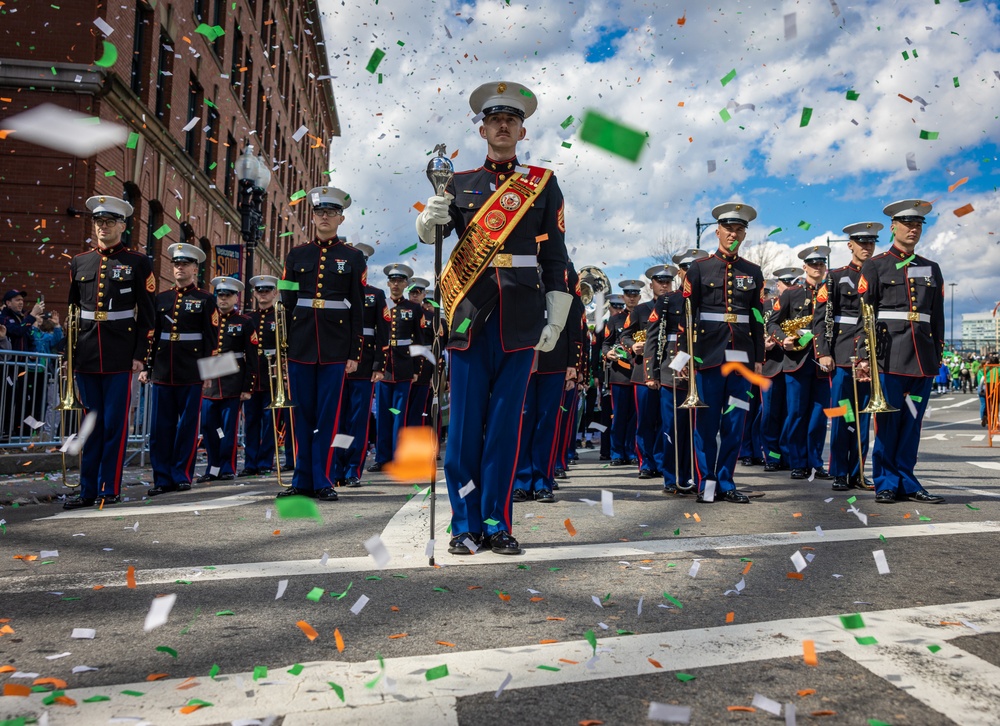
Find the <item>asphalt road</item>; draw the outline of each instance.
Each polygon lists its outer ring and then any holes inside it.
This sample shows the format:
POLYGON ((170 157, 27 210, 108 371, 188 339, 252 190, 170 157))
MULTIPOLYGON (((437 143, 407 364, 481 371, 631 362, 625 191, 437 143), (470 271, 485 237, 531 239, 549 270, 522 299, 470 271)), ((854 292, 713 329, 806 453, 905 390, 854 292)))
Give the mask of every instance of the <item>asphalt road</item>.
MULTIPOLYGON (((238 721, 283 724, 413 723, 644 724, 667 715, 689 723, 998 724, 1000 709, 1000 569, 995 562, 1000 526, 1000 449, 987 449, 975 396, 934 397, 924 431, 918 473, 927 488, 948 497, 946 505, 876 505, 870 492, 832 493, 829 481, 798 482, 751 467, 738 469, 738 484, 767 494, 748 505, 697 504, 692 497, 664 496, 660 484, 608 466, 585 449, 551 504, 516 504, 515 531, 526 551, 519 558, 483 553, 464 559, 446 554, 447 496, 438 492, 437 568, 427 566, 429 495, 378 474, 334 503, 319 503, 323 521, 277 517, 274 479, 239 480, 145 501, 138 483, 123 490, 130 501, 101 512, 66 513, 55 503, 0 510, 0 629, 0 678, 5 694, 17 694, 41 678, 37 693, 0 696, 0 720, 43 715, 53 724, 153 723, 216 724, 238 721), (146 633, 143 624, 155 598, 177 596, 166 623, 146 633), (392 559, 379 569, 363 543, 378 536, 392 559), (613 494, 613 516, 602 509, 602 490, 613 494), (840 617, 856 613, 864 627, 848 628, 840 617), (883 552, 889 573, 879 574, 875 551, 883 552), (93 639, 71 637, 77 628, 95 630, 93 639), (53 684, 65 693, 53 702, 53 684)), ((29 476, 0 484, 31 488, 29 476)))

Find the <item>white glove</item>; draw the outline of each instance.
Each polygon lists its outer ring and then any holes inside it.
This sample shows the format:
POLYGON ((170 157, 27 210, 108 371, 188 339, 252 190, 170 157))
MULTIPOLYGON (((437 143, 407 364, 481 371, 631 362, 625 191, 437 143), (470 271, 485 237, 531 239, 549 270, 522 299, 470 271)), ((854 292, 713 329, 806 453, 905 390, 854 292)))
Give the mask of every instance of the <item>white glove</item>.
POLYGON ((565 325, 573 298, 571 294, 553 291, 545 294, 546 304, 547 322, 543 329, 538 343, 534 349, 544 352, 552 351, 565 325))
POLYGON ((416 219, 416 232, 423 243, 430 244, 435 244, 435 226, 450 224, 451 219, 449 210, 450 202, 454 197, 450 194, 442 196, 437 195, 429 197, 423 211, 419 213, 416 219))

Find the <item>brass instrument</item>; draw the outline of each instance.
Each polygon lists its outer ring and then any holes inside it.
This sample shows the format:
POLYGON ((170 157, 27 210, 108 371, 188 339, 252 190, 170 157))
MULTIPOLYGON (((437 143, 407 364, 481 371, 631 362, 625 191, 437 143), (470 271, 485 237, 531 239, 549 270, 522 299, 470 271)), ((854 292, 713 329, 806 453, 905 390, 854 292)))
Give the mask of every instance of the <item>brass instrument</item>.
POLYGON ((611 282, 602 269, 593 265, 582 267, 579 271, 579 276, 581 292, 581 299, 587 311, 588 321, 596 326, 607 312, 610 306, 608 299, 612 290, 611 282), (603 301, 598 311, 596 303, 598 298, 603 301))
POLYGON ((646 342, 647 336, 647 331, 644 329, 640 329, 633 334, 632 338, 635 343, 646 342))
MULTIPOLYGON (((804 328, 808 329, 812 326, 813 316, 810 314, 780 322, 780 326, 786 338, 792 338, 799 339, 801 336, 800 329, 804 328)), ((808 342, 804 345, 796 342, 791 350, 796 351, 802 351, 807 347, 808 342)))
POLYGON ((708 407, 700 398, 698 394, 696 376, 694 351, 693 326, 693 317, 690 299, 685 299, 686 330, 688 361, 688 394, 685 400, 679 407, 687 409, 700 408, 708 407))
POLYGON ((876 351, 877 346, 875 324, 875 316, 873 307, 862 300, 861 308, 865 338, 865 343, 868 353, 869 365, 871 380, 871 396, 869 405, 860 413, 889 413, 898 412, 899 409, 890 406, 885 399, 879 376, 876 351))
POLYGON ((68 309, 66 331, 66 361, 65 368, 60 378, 61 398, 56 410, 61 411, 82 411, 83 409, 76 397, 75 392, 73 362, 73 353, 79 336, 80 316, 80 308, 76 305, 70 305, 68 309))
MULTIPOLYGON (((864 450, 862 442, 861 423, 859 415, 856 415, 855 422, 855 428, 858 451, 859 469, 859 475, 862 486, 866 486, 864 450)), ((858 392, 858 385, 856 368, 858 359, 855 355, 850 358, 852 371, 852 378, 854 397, 854 408, 857 413, 860 403, 858 392)))
MULTIPOLYGON (((272 411, 272 426, 275 442, 275 459, 278 485, 286 488, 291 486, 291 480, 286 484, 282 481, 281 470, 281 455, 279 443, 277 410, 286 409, 291 409, 293 405, 287 396, 287 350, 288 346, 286 317, 283 305, 279 299, 274 305, 275 325, 275 353, 268 361, 268 372, 272 403, 267 408, 272 411)), ((286 447, 293 442, 286 441, 286 447)))

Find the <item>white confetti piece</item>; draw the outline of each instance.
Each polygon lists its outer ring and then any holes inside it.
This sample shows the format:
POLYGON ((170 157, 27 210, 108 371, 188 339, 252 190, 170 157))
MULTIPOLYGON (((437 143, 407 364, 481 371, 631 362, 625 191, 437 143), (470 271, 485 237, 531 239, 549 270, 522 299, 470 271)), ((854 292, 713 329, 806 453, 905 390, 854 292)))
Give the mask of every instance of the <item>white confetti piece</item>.
POLYGON ((749 364, 749 358, 747 352, 740 350, 724 349, 725 362, 739 362, 749 364))
POLYGON ((599 597, 595 595, 592 595, 592 599, 595 605, 599 606, 598 607, 603 609, 603 606, 599 597))
POLYGON ((216 356, 210 356, 206 358, 198 359, 197 363, 198 367, 199 375, 202 381, 218 378, 235 373, 239 372, 239 365, 234 352, 228 351, 216 356))
POLYGON ((346 449, 350 447, 355 437, 344 434, 336 434, 333 441, 332 446, 334 448, 346 449))
POLYGON ((98 671, 98 668, 84 665, 73 666, 71 673, 78 674, 91 671, 98 671))
POLYGON ((176 594, 169 594, 162 597, 155 598, 152 602, 144 623, 144 632, 149 632, 167 623, 169 615, 176 601, 176 594))
POLYGON ((472 539, 467 537, 463 541, 463 542, 473 555, 478 551, 478 546, 472 539))
POLYGON ((692 564, 689 570, 689 576, 693 578, 696 577, 700 569, 700 560, 695 560, 692 564))
POLYGON ((909 171, 918 171, 917 165, 914 152, 908 152, 905 157, 906 161, 906 166, 909 171))
POLYGON ((71 634, 71 638, 78 639, 94 639, 96 636, 96 630, 89 628, 74 628, 71 634))
POLYGON ((918 414, 917 408, 913 400, 912 400, 908 394, 904 399, 910 414, 912 418, 917 418, 918 414))
POLYGON ((86 158, 106 149, 123 144, 129 135, 126 127, 50 104, 42 104, 32 109, 5 119, 3 123, 4 128, 15 132, 11 137, 82 158, 86 158))
POLYGON ((880 575, 889 574, 890 570, 885 555, 884 550, 872 551, 875 560, 878 572, 880 575))
POLYGON ((269 521, 272 517, 273 510, 269 507, 265 509, 265 519, 269 521))
POLYGON ((796 705, 790 702, 785 704, 785 722, 786 726, 797 726, 796 713, 796 705))
POLYGON ((796 569, 796 572, 800 572, 806 568, 807 564, 800 551, 796 551, 790 558, 792 562, 796 569))
POLYGON ((614 517, 613 496, 612 491, 602 490, 601 497, 602 512, 605 516, 614 517))
POLYGON ((39 556, 42 560, 43 559, 55 557, 59 557, 59 550, 41 550, 39 556))
POLYGON ((637 607, 637 615, 641 615, 642 613, 642 607, 644 598, 640 597, 637 607))
POLYGON ((648 714, 647 716, 648 720, 666 723, 680 723, 685 724, 690 722, 691 714, 691 707, 687 706, 680 706, 655 702, 650 703, 648 714))
POLYGON ((279 581, 277 591, 275 598, 276 600, 282 598, 287 588, 289 580, 285 579, 279 581))
POLYGON ((436 540, 434 539, 429 539, 425 548, 425 557, 430 558, 434 558, 434 552, 436 540))
POLYGON ((106 36, 110 36, 114 31, 113 27, 109 24, 102 18, 98 17, 92 23, 106 36))
POLYGON ((705 502, 714 502, 717 482, 713 480, 706 480, 702 497, 705 502))
POLYGON ((470 480, 467 484, 460 488, 458 492, 459 496, 464 499, 470 493, 476 489, 474 482, 470 480))
POLYGON ((498 699, 506 688, 512 681, 512 674, 508 672, 506 676, 495 693, 493 698, 498 699))
POLYGON ((90 411, 84 419, 81 425, 78 433, 67 438, 60 450, 72 456, 77 456, 96 426, 97 420, 97 416, 96 411, 90 411))
POLYGON ((349 612, 357 616, 370 600, 367 595, 361 595, 351 608, 349 612))
POLYGON ((329 554, 327 552, 323 552, 322 557, 321 555, 320 562, 321 566, 327 566, 329 558, 329 554))
POLYGON ((44 422, 38 421, 34 417, 29 415, 22 421, 32 429, 35 430, 44 426, 44 422))
POLYGON ((817 525, 815 528, 815 530, 819 536, 825 536, 825 534, 823 530, 822 531, 822 527, 817 525))
POLYGON ((610 627, 606 624, 602 622, 599 622, 598 625, 600 627, 604 630, 608 630, 609 628, 610 627))
POLYGON ((756 708, 763 710, 776 716, 780 716, 782 707, 780 703, 774 700, 760 694, 755 694, 752 701, 751 705, 756 708))
POLYGON ((596 422, 593 422, 587 427, 591 430, 595 430, 602 433, 607 432, 607 428, 608 427, 596 422))
POLYGON ((690 355, 683 351, 679 351, 674 357, 668 367, 676 372, 681 372, 687 365, 690 360, 690 355))
POLYGON ((292 136, 293 141, 297 143, 305 136, 308 131, 308 127, 301 125, 292 136))
POLYGON ((200 117, 193 117, 182 129, 182 131, 187 132, 192 130, 200 121, 200 117))
POLYGON ((391 559, 391 557, 383 542, 379 536, 375 535, 364 542, 364 546, 375 562, 376 566, 380 569, 385 567, 391 559))
POLYGON ((47 660, 54 660, 69 656, 72 653, 68 652, 64 652, 64 653, 46 656, 45 656, 47 660))
POLYGON ((977 632, 982 632, 980 627, 966 620, 961 619, 958 621, 967 627, 977 632))

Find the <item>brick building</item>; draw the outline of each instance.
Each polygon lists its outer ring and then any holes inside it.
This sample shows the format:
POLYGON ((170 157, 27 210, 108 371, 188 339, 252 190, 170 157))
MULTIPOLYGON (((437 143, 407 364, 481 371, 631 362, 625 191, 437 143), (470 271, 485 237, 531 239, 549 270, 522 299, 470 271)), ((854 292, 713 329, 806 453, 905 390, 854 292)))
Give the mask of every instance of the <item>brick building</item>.
POLYGON ((87 248, 92 229, 89 216, 80 213, 88 197, 100 194, 125 198, 136 208, 127 234, 130 245, 151 255, 163 290, 172 283, 164 252, 170 244, 183 241, 200 245, 208 255, 203 278, 215 275, 216 247, 242 244, 234 162, 249 143, 271 163, 272 175, 263 211, 265 229, 256 256, 255 273, 278 273, 287 250, 308 234, 306 205, 293 200, 296 192, 327 180, 328 143, 339 127, 316 0, 116 0, 110 3, 87 0, 51 4, 28 0, 8 0, 0 9, 0 120, 47 102, 128 127, 127 143, 84 159, 18 140, 15 132, 0 139, 0 288, 20 287, 29 291, 29 301, 44 294, 50 309, 66 309, 69 258, 87 248), (111 57, 110 43, 118 58, 106 67, 94 63, 111 57))

